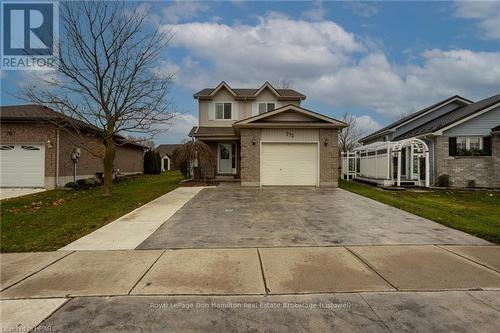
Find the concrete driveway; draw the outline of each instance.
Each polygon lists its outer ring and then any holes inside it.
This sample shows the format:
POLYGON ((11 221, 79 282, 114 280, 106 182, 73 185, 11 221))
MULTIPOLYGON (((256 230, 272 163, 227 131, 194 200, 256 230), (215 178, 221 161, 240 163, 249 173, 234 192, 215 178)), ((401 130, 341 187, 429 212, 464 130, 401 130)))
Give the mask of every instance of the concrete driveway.
POLYGON ((203 190, 187 203, 155 232, 140 245, 138 249, 195 248, 260 247, 356 245, 408 244, 465 244, 482 245, 490 243, 483 240, 370 199, 340 189, 318 188, 244 188, 234 185, 221 185, 216 188, 203 190))

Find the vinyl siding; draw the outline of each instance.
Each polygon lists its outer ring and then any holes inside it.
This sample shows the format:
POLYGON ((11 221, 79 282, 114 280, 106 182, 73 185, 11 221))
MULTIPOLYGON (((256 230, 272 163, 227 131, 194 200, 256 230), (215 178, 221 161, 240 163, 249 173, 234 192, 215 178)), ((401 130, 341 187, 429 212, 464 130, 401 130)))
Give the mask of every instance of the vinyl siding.
POLYGON ((491 135, 491 129, 496 126, 500 125, 500 107, 491 110, 472 119, 454 127, 444 132, 443 135, 451 137, 458 136, 487 136, 491 135))

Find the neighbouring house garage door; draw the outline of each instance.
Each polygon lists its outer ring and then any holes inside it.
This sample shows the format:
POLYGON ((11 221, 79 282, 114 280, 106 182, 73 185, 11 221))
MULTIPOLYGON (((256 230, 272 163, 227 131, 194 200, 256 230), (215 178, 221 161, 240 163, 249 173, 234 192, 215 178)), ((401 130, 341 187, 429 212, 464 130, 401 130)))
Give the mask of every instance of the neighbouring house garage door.
POLYGON ((0 187, 45 187, 44 176, 44 161, 45 157, 44 150, 44 145, 14 144, 2 144, 0 147, 0 187))
POLYGON ((316 186, 318 183, 318 147, 316 143, 262 143, 262 185, 278 185, 276 186, 286 185, 290 186, 297 185, 303 185, 316 186))

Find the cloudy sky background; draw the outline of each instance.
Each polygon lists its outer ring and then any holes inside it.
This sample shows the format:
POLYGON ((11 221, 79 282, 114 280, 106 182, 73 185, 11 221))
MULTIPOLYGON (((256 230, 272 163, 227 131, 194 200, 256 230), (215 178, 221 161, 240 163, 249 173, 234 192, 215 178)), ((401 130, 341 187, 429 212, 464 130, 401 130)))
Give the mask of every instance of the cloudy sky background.
MULTIPOLYGON (((185 139, 190 127, 197 123, 197 105, 191 94, 206 87, 213 87, 223 80, 235 88, 258 87, 265 81, 289 80, 293 88, 307 95, 304 107, 336 118, 345 112, 355 114, 366 132, 371 132, 409 112, 414 111, 456 94, 476 100, 500 93, 500 2, 290 2, 247 2, 241 1, 207 2, 156 2, 139 4, 149 13, 150 24, 159 24, 162 28, 175 33, 170 46, 163 55, 155 74, 176 73, 171 97, 177 108, 182 113, 166 132, 156 138, 156 143, 175 143, 185 139)), ((2 86, 2 105, 21 103, 10 95, 16 92, 16 86, 25 79, 26 74, 15 72, 1 74, 2 86)))

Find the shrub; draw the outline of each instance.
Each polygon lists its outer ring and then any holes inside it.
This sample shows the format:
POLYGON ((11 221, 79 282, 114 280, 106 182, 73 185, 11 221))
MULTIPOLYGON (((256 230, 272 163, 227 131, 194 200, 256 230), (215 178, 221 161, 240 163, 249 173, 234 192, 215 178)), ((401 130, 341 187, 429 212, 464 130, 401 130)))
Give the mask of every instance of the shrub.
POLYGON ((66 183, 65 187, 67 188, 78 189, 78 184, 75 182, 69 182, 67 183, 66 183))
POLYGON ((160 155, 158 151, 150 150, 149 150, 145 153, 144 158, 144 173, 147 174, 160 174, 161 172, 161 159, 160 155))
POLYGON ((472 188, 476 187, 476 183, 475 180, 471 179, 472 180, 468 180, 467 185, 467 187, 472 188))
POLYGON ((450 176, 446 174, 443 174, 438 177, 437 183, 439 187, 447 187, 451 186, 452 182, 450 180, 450 176))

